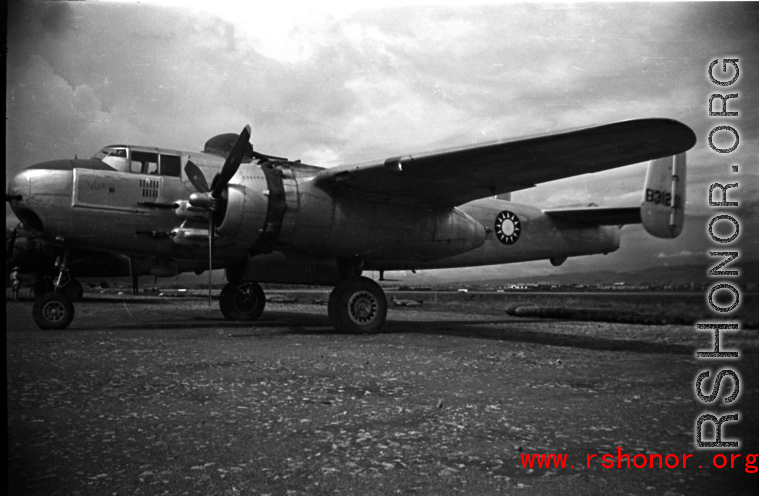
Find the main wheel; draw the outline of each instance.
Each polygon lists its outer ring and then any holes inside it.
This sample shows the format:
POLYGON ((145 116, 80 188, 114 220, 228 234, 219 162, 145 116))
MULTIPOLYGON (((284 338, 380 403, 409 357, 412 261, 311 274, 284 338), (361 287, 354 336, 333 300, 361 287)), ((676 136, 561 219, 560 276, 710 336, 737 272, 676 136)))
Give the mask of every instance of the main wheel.
POLYGON ((76 279, 71 279, 69 283, 62 287, 62 291, 72 302, 81 301, 84 292, 82 284, 76 279))
POLYGON ((74 306, 70 299, 64 294, 55 292, 49 292, 37 298, 33 306, 33 319, 40 329, 47 330, 59 330, 67 328, 74 318, 74 306))
POLYGON ((377 283, 367 277, 351 277, 339 283, 331 293, 328 305, 328 312, 331 323, 338 331, 348 333, 373 333, 379 331, 385 321, 387 312, 387 300, 383 290, 377 283))
POLYGON ((225 318, 229 320, 242 321, 254 321, 258 319, 264 310, 265 304, 265 295, 260 285, 254 282, 230 282, 223 287, 220 297, 220 309, 225 318))

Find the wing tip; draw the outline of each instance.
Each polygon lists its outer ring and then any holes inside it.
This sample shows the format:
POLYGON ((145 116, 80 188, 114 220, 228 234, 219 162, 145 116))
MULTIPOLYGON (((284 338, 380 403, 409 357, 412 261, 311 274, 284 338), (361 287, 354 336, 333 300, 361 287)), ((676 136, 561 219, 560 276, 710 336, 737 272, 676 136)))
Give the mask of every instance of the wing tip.
POLYGON ((667 143, 667 151, 668 155, 673 155, 684 152, 692 148, 697 142, 697 138, 695 133, 691 127, 675 119, 662 117, 660 118, 650 118, 622 121, 618 124, 631 124, 641 129, 641 132, 637 135, 647 142, 653 144, 658 144, 664 141, 667 143))

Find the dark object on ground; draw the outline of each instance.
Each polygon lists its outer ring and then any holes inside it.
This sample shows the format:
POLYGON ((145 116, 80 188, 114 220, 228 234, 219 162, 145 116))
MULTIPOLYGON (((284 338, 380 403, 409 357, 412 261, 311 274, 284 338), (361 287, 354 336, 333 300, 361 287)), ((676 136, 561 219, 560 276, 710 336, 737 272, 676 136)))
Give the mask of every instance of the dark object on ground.
POLYGON ((392 301, 395 306, 406 307, 418 307, 423 305, 423 300, 399 300, 397 299, 392 301))
POLYGON ((649 315, 626 312, 611 309, 595 308, 542 307, 532 304, 525 304, 515 303, 507 306, 505 310, 508 315, 520 317, 537 317, 555 319, 578 320, 633 324, 652 325, 687 324, 689 322, 680 322, 680 318, 663 315, 649 315))
POLYGON ((299 301, 298 298, 290 297, 285 295, 277 294, 274 294, 266 296, 266 302, 277 303, 295 303, 299 301))

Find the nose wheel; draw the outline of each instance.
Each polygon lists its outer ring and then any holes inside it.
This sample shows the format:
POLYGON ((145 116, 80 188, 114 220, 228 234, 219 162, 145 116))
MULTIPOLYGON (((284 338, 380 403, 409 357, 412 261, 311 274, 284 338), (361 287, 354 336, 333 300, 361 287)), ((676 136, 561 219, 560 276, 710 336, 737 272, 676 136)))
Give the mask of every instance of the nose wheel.
POLYGON ((55 292, 50 292, 43 295, 34 302, 32 313, 33 313, 33 319, 40 329, 47 330, 59 330, 67 328, 74 318, 74 306, 70 299, 64 294, 55 292))
POLYGON ((41 294, 35 301, 32 309, 33 319, 40 329, 47 330, 61 330, 67 328, 73 320, 75 311, 72 301, 79 301, 83 294, 83 288, 80 282, 73 278, 67 269, 68 259, 68 252, 63 257, 58 259, 56 263, 59 273, 53 285, 52 291, 41 294))
POLYGON ((265 306, 265 297, 264 292, 260 285, 254 282, 232 282, 225 285, 220 296, 220 308, 222 313, 227 320, 240 321, 254 321, 259 318, 263 311, 265 306))
POLYGON ((387 300, 383 290, 377 283, 367 277, 351 277, 339 283, 331 293, 328 305, 329 318, 333 326, 340 332, 365 334, 379 331, 385 321, 387 312, 387 300))

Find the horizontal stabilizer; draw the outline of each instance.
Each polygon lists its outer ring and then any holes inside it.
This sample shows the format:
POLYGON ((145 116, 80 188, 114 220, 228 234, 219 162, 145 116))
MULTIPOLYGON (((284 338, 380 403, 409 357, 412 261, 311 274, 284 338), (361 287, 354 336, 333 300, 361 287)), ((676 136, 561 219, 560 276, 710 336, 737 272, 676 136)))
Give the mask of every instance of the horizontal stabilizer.
POLYGON ((684 220, 686 165, 685 153, 650 161, 645 182, 642 204, 638 207, 599 207, 559 208, 544 210, 545 214, 552 218, 573 222, 600 225, 621 225, 642 223, 646 231, 651 235, 662 238, 676 238, 682 231, 684 220))
POLYGON ((561 208, 544 210, 545 214, 553 218, 566 220, 574 222, 601 225, 617 225, 636 224, 641 223, 641 210, 637 207, 623 207, 613 208, 591 207, 583 208, 561 208))

